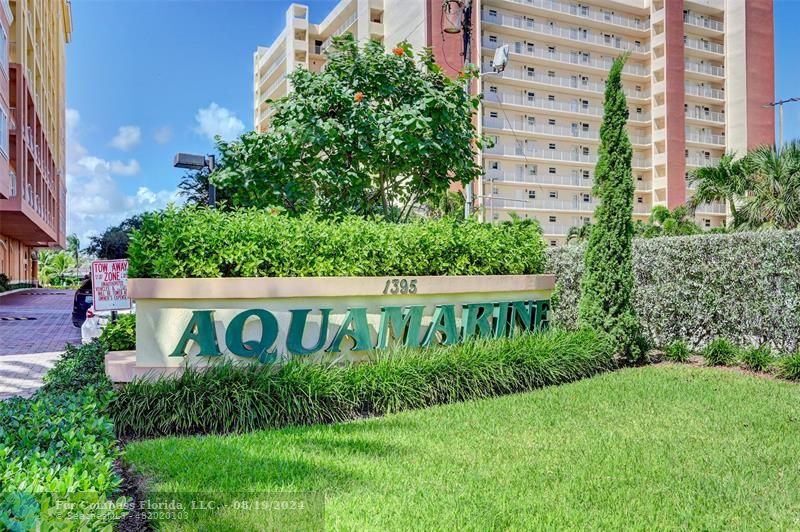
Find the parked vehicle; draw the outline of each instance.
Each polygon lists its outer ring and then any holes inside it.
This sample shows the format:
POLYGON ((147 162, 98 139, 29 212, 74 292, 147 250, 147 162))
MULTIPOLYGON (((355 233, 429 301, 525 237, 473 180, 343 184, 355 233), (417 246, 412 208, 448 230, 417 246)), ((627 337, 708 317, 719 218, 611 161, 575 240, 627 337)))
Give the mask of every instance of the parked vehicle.
POLYGON ((91 277, 87 277, 81 284, 75 294, 73 303, 72 318, 73 325, 76 327, 81 327, 86 319, 87 311, 92 305, 93 301, 92 290, 92 284, 91 277))
MULTIPOLYGON (((96 311, 93 305, 87 309, 85 316, 85 320, 81 326, 81 339, 83 344, 88 344, 93 340, 100 337, 104 328, 111 322, 112 315, 112 311, 96 311)), ((135 304, 132 304, 131 310, 123 310, 117 311, 117 315, 129 314, 135 312, 135 304)))

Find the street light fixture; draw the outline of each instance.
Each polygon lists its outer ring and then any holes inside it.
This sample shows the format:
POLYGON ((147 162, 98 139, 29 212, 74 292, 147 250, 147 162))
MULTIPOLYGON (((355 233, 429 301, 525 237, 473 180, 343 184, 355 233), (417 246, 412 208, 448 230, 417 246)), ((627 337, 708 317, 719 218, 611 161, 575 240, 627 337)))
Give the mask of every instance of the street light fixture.
MULTIPOLYGON (((215 155, 210 155, 206 156, 202 155, 183 153, 177 153, 174 158, 174 167, 193 170, 202 170, 208 167, 209 174, 213 173, 216 167, 215 155)), ((216 199, 216 189, 209 176, 208 191, 208 205, 215 209, 216 199)))
POLYGON ((778 152, 782 149, 783 145, 783 105, 787 103, 800 101, 800 98, 795 97, 791 98, 775 101, 762 106, 766 108, 773 107, 771 108, 778 107, 779 111, 779 140, 777 150, 778 152))

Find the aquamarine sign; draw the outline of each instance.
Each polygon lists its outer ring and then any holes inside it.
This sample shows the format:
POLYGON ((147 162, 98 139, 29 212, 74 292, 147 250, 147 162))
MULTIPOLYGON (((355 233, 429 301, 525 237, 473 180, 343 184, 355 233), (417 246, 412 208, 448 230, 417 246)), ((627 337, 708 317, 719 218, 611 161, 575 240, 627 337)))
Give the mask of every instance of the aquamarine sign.
POLYGON ((538 331, 548 327, 549 299, 462 304, 441 304, 435 306, 429 323, 423 324, 426 305, 392 306, 381 307, 379 324, 375 335, 370 329, 367 307, 350 307, 336 329, 329 327, 331 308, 310 309, 306 308, 291 309, 288 327, 285 336, 280 334, 279 319, 268 309, 257 308, 245 310, 235 315, 227 325, 221 339, 215 324, 214 310, 194 310, 170 357, 185 357, 194 343, 199 347, 198 357, 222 357, 221 340, 230 353, 239 357, 257 360, 264 363, 274 362, 281 350, 293 356, 304 356, 319 352, 338 353, 344 349, 355 352, 386 348, 395 342, 410 347, 428 347, 434 345, 452 345, 474 337, 498 337, 512 336, 522 331, 538 331), (319 333, 312 341, 304 340, 310 315, 320 324, 319 333), (260 324, 260 337, 256 339, 245 339, 245 327, 253 322, 260 324), (278 337, 285 337, 285 350, 278 345, 278 337))

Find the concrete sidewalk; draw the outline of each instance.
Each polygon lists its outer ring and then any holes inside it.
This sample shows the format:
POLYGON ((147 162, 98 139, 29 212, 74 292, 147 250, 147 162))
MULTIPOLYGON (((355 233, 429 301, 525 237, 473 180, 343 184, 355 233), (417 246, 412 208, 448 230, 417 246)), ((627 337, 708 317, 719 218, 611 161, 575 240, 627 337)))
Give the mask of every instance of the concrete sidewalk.
POLYGON ((0 400, 8 399, 15 396, 30 397, 36 390, 42 386, 42 377, 55 363, 63 352, 44 353, 8 355, 0 356, 0 400))

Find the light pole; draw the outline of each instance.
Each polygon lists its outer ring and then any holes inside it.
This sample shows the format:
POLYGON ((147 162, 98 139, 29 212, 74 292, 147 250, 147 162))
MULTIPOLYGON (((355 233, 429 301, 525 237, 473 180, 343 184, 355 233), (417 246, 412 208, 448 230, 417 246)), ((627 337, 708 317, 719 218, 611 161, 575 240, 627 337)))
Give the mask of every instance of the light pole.
POLYGON ((795 97, 791 98, 785 99, 769 103, 762 107, 771 107, 773 108, 778 107, 779 111, 779 140, 776 152, 780 152, 783 146, 783 105, 787 103, 800 101, 800 98, 795 97))
POLYGON ((177 153, 174 158, 174 167, 199 171, 208 168, 209 172, 208 195, 208 203, 210 207, 215 208, 216 202, 216 189, 211 181, 210 174, 214 172, 216 167, 215 155, 212 154, 207 156, 183 153, 177 153))

